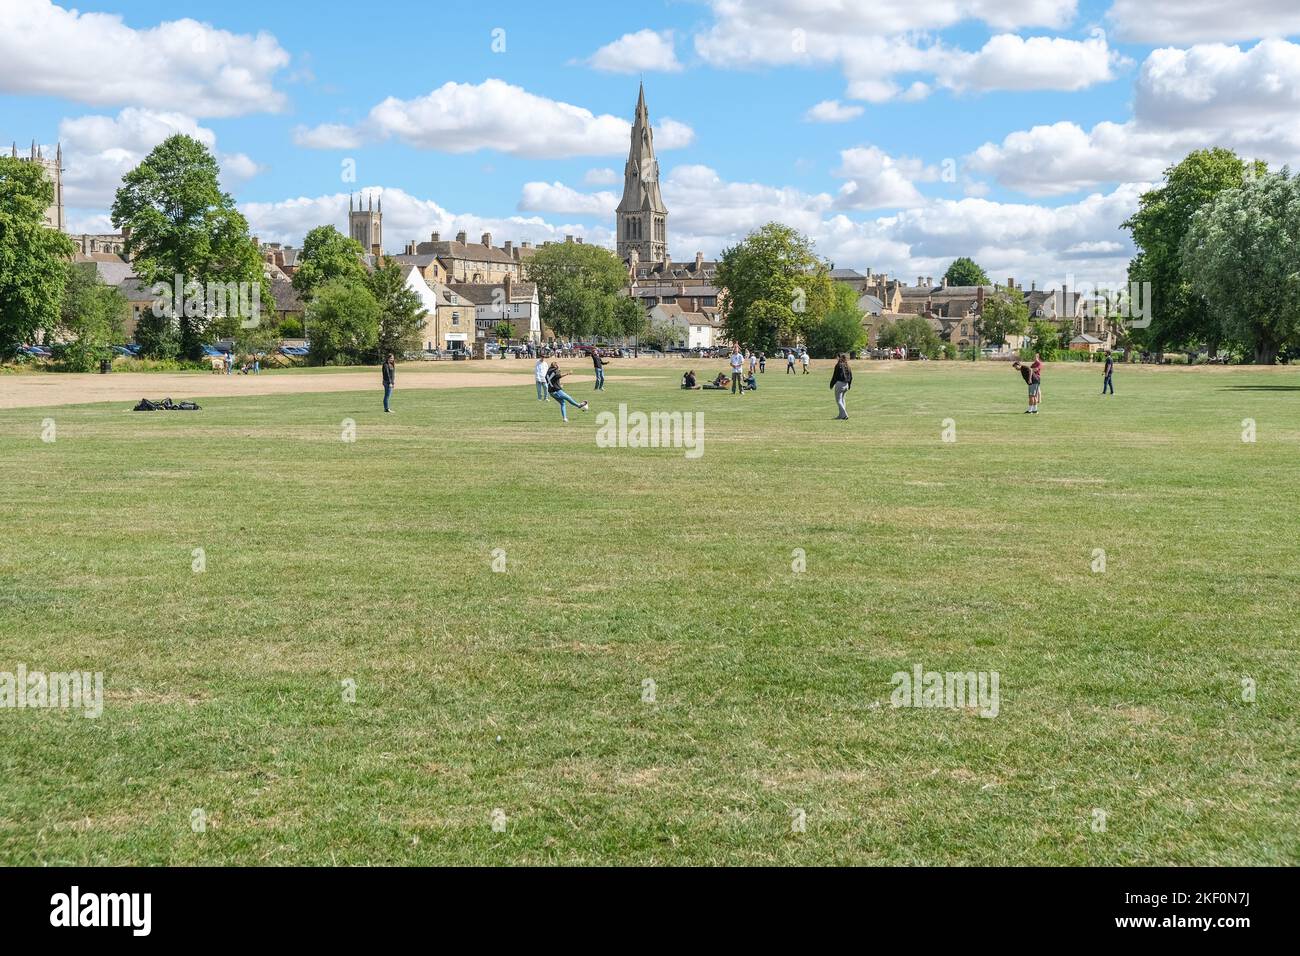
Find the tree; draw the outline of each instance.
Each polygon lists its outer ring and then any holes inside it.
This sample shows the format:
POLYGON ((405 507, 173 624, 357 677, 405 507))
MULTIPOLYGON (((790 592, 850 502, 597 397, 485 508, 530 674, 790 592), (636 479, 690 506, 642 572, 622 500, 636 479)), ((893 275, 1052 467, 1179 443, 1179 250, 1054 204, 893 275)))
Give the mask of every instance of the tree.
POLYGON ((923 354, 930 358, 936 358, 941 350, 941 343, 937 334, 926 319, 920 316, 914 316, 883 323, 877 337, 877 344, 883 348, 905 347, 911 353, 923 354))
POLYGON ((52 329, 58 323, 67 275, 65 264, 74 252, 73 243, 67 236, 44 225, 44 212, 54 200, 53 184, 47 180, 38 164, 0 157, 0 356, 13 355, 19 345, 32 343, 39 333, 52 329))
POLYGON ((610 250, 584 243, 565 242, 544 244, 525 265, 526 278, 537 285, 542 321, 562 338, 586 338, 596 335, 605 336, 618 335, 628 323, 628 315, 621 311, 628 279, 626 265, 610 250))
POLYGON ((368 277, 367 285, 379 306, 380 314, 377 341, 378 358, 382 362, 388 354, 399 355, 418 340, 427 312, 419 295, 403 281, 401 264, 389 257, 384 257, 381 263, 368 277))
POLYGON ((1247 343, 1257 364, 1275 364, 1279 349, 1300 338, 1300 181, 1285 169, 1278 173, 1253 176, 1236 188, 1224 190, 1194 214, 1182 246, 1183 270, 1195 295, 1203 298, 1205 311, 1221 323, 1225 339, 1247 343))
POLYGON ((205 145, 192 137, 176 134, 163 141, 134 169, 124 176, 112 208, 112 225, 129 232, 125 244, 141 283, 160 292, 159 308, 178 330, 175 340, 163 335, 146 336, 156 348, 175 341, 185 357, 199 357, 204 336, 213 320, 236 314, 251 327, 260 323, 261 304, 273 302, 259 251, 252 240, 246 219, 237 211, 233 198, 220 190, 218 162, 205 145), (249 294, 238 293, 239 307, 232 310, 225 292, 229 283, 244 284, 249 294), (252 287, 256 287, 257 303, 246 315, 244 305, 253 305, 252 287))
POLYGON ((1000 288, 993 294, 984 299, 981 315, 976 319, 976 328, 977 332, 986 345, 997 346, 1005 344, 1008 336, 1021 335, 1026 331, 1029 318, 1028 308, 1023 295, 1017 288, 1000 288))
POLYGON ((323 364, 358 364, 374 354, 378 342, 381 313, 380 304, 366 286, 335 278, 317 287, 311 302, 306 307, 307 324, 312 331, 311 352, 313 358, 323 364))
POLYGON ((362 260, 363 248, 357 241, 343 235, 333 225, 321 225, 307 232, 298 260, 298 264, 291 281, 294 288, 305 303, 309 301, 317 287, 332 280, 340 279, 359 283, 366 281, 367 273, 362 260))
POLYGON ((724 294, 722 312, 726 336, 732 341, 766 352, 776 352, 781 343, 791 344, 820 322, 832 305, 832 285, 827 264, 814 254, 811 240, 790 227, 772 222, 751 233, 739 244, 723 251, 714 282, 724 294))
POLYGON ((975 286, 992 284, 984 269, 968 257, 960 257, 953 261, 944 275, 949 286, 975 286))
POLYGON ((1151 325, 1133 336, 1140 343, 1154 350, 1204 343, 1213 354, 1222 342, 1223 327, 1192 288, 1191 277, 1184 269, 1182 246, 1194 214, 1224 190, 1239 187, 1246 176, 1266 173, 1266 165, 1258 162, 1249 166, 1230 150, 1217 148, 1196 151, 1165 171, 1165 184, 1140 196, 1138 211, 1121 225, 1131 233, 1138 252, 1129 265, 1128 276, 1130 283, 1150 283, 1151 325))
POLYGON ((1053 322, 1042 319, 1033 321, 1029 328, 1029 346, 1032 351, 1049 360, 1054 356, 1061 346, 1062 331, 1060 326, 1053 322))
POLYGON ((67 262, 66 278, 57 330, 58 337, 64 341, 59 350, 62 361, 72 371, 92 371, 100 360, 111 357, 109 346, 123 340, 123 317, 126 307, 126 299, 116 287, 105 284, 99 277, 93 263, 77 263, 67 262))
POLYGON ((502 320, 496 323, 493 329, 493 333, 500 344, 505 344, 514 336, 514 327, 510 321, 502 320))
POLYGON ((833 289, 833 306, 820 321, 808 330, 808 343, 811 354, 818 358, 832 358, 844 352, 854 356, 862 349, 867 339, 867 334, 863 324, 863 315, 857 305, 857 294, 848 286, 836 284, 833 289))

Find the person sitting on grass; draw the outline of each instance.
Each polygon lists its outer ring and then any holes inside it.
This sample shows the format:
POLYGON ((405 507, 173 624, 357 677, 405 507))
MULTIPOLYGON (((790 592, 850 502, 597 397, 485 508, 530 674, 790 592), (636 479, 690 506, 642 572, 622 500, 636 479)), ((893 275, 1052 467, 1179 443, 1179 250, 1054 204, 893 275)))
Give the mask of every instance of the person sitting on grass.
POLYGON ((689 390, 698 390, 700 387, 697 382, 694 370, 690 370, 682 377, 681 388, 689 390))
POLYGON ((710 390, 725 390, 729 387, 730 379, 725 373, 720 372, 716 378, 710 383, 704 385, 703 388, 710 390))
POLYGON ((753 391, 757 389, 757 382, 755 373, 752 368, 748 376, 743 382, 743 388, 747 391, 753 391))

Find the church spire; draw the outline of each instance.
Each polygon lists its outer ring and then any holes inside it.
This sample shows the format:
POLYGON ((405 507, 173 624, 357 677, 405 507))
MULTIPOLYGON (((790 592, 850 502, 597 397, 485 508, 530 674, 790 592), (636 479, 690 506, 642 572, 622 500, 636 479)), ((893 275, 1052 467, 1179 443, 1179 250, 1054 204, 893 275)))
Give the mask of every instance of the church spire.
POLYGON ((629 155, 625 168, 625 184, 622 198, 616 210, 617 247, 619 256, 627 261, 634 252, 641 263, 667 262, 667 210, 660 191, 659 167, 653 146, 653 130, 649 119, 643 82, 639 88, 634 120, 631 127, 629 155))

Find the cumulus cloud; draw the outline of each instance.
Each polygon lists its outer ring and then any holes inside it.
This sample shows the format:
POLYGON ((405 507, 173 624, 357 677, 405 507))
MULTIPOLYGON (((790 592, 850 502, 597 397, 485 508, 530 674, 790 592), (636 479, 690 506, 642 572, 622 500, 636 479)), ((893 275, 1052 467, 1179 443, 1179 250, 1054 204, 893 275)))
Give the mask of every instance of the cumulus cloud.
POLYGON ((901 98, 908 100, 923 98, 936 86, 960 91, 1023 90, 1076 90, 1110 80, 1119 60, 1099 30, 1086 40, 1044 36, 1024 38, 1009 32, 992 37, 979 51, 970 52, 947 45, 929 33, 974 18, 1004 31, 1027 26, 1065 27, 1074 19, 1075 0, 1010 3, 986 3, 973 0, 926 4, 891 0, 869 4, 851 4, 836 0, 713 0, 714 23, 695 37, 697 55, 716 67, 802 66, 839 66, 846 76, 848 97, 875 103, 901 98), (931 80, 899 81, 902 74, 926 74, 931 80))
POLYGON ((612 220, 618 199, 612 192, 583 193, 561 183, 529 182, 524 184, 518 206, 519 211, 544 212, 601 217, 612 220))
POLYGON ((846 122, 864 114, 864 108, 857 105, 844 104, 837 100, 833 99, 819 102, 809 109, 805 115, 805 119, 811 122, 832 123, 846 122))
POLYGON ((678 72, 683 68, 676 55, 672 30, 659 32, 649 29, 639 31, 627 34, 597 50, 587 61, 590 66, 601 71, 630 74, 645 72, 678 72))
POLYGON ((276 74, 290 63, 289 55, 270 34, 234 34, 191 19, 164 22, 147 29, 133 29, 118 15, 64 9, 47 0, 5 0, 0 6, 0 90, 6 93, 55 96, 95 106, 130 105, 178 110, 194 116, 230 116, 258 112, 279 112, 288 102, 273 84, 276 74))
MULTIPOLYGON (((62 120, 58 134, 64 151, 64 193, 66 206, 82 208, 104 208, 111 205, 122 176, 139 164, 152 149, 169 136, 176 134, 189 135, 215 152, 216 134, 185 114, 127 107, 115 116, 91 115, 62 120)), ((224 189, 233 189, 260 173, 261 167, 244 153, 218 154, 224 189)))
POLYGON ((1214 41, 1230 42, 1270 37, 1282 37, 1300 34, 1300 7, 1292 0, 1237 0, 1229 4, 1221 0, 1116 0, 1107 15, 1121 40, 1157 44, 1189 44, 1214 41))
POLYGON ((1136 88, 1134 117, 1125 123, 1101 122, 1088 131, 1069 121, 1009 133, 1000 144, 986 143, 965 159, 969 169, 993 176, 1001 184, 1034 196, 1059 195, 1133 179, 1153 180, 1192 150, 1214 145, 1231 148, 1247 159, 1262 159, 1276 165, 1300 163, 1300 129, 1294 121, 1300 110, 1300 45, 1281 40, 1265 40, 1248 50, 1221 44, 1198 45, 1185 50, 1169 48, 1153 50, 1141 68, 1136 88))
MULTIPOLYGON (((450 153, 469 153, 488 148, 533 159, 626 154, 629 143, 630 118, 606 114, 596 115, 581 107, 540 96, 495 78, 476 84, 449 82, 426 95, 408 100, 390 97, 373 107, 366 119, 356 126, 328 124, 294 132, 297 144, 314 148, 351 149, 369 141, 396 138, 414 147, 450 153)), ((691 127, 669 118, 655 121, 655 148, 665 150, 687 146, 694 138, 691 127)))
POLYGON ((891 157, 875 146, 851 148, 841 151, 841 164, 834 174, 847 180, 841 188, 836 202, 837 206, 844 208, 869 209, 896 208, 918 204, 924 201, 914 183, 920 181, 932 182, 939 179, 938 167, 928 166, 916 159, 891 157))
POLYGON ((614 169, 605 167, 603 168, 593 168, 588 170, 584 176, 584 182, 589 185, 609 185, 617 183, 621 181, 621 177, 614 169))

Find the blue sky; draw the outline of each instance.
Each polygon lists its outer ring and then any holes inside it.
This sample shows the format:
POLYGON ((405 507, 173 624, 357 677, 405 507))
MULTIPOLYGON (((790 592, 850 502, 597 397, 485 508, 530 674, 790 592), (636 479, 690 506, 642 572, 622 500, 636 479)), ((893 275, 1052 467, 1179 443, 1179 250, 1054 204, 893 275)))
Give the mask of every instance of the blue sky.
POLYGON ((160 139, 177 129, 205 139, 222 160, 226 183, 263 239, 295 242, 321 221, 344 225, 348 190, 383 191, 388 250, 436 230, 538 242, 572 233, 609 245, 637 84, 644 77, 668 203, 670 249, 677 258, 714 254, 769 218, 806 230, 836 265, 936 276, 955 255, 973 255, 995 275, 1052 285, 1068 275, 1098 282, 1122 275, 1131 249, 1119 225, 1164 167, 1198 146, 1225 145, 1280 165, 1300 155, 1300 11, 1291 0, 1242 0, 1227 7, 1209 0, 712 0, 616 5, 592 2, 425 5, 394 0, 370 10, 329 0, 310 5, 92 0, 73 9, 44 0, 5 0, 0 6, 0 135, 21 142, 64 143, 70 226, 103 231, 116 180, 160 139))

